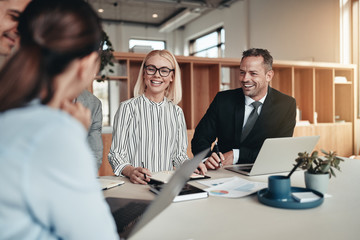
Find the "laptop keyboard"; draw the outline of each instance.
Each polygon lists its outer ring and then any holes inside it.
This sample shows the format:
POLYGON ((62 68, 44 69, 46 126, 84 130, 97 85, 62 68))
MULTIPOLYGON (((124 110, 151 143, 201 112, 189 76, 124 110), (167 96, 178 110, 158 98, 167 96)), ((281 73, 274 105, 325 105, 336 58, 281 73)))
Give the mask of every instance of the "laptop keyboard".
POLYGON ((117 229, 118 232, 121 233, 132 227, 138 220, 143 213, 144 213, 146 209, 149 205, 148 203, 132 202, 130 202, 123 207, 113 212, 113 216, 116 223, 117 229))

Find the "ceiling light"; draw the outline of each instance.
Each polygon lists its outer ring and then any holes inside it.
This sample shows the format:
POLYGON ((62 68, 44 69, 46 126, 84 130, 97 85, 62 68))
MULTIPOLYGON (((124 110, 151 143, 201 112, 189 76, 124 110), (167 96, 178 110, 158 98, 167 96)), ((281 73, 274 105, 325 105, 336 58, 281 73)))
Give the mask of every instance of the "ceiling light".
POLYGON ((104 11, 104 9, 100 8, 98 10, 99 13, 103 13, 104 11))
POLYGON ((153 15, 152 13, 152 18, 158 18, 158 14, 154 13, 153 15))

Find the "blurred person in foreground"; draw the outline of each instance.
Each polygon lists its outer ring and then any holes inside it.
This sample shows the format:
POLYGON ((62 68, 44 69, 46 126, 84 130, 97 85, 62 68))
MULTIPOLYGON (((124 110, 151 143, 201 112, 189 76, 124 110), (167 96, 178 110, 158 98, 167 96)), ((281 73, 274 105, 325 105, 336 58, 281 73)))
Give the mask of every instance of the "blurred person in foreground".
POLYGON ((96 169, 91 151, 86 141, 87 127, 90 123, 90 112, 80 104, 72 103, 74 99, 89 85, 99 68, 99 51, 102 34, 99 18, 89 5, 81 0, 32 0, 20 17, 18 29, 21 38, 19 50, 8 60, 0 72, 0 164, 0 188, 2 192, 0 196, 0 239, 118 239, 116 228, 96 177, 96 169), (82 117, 74 118, 71 113, 82 117))

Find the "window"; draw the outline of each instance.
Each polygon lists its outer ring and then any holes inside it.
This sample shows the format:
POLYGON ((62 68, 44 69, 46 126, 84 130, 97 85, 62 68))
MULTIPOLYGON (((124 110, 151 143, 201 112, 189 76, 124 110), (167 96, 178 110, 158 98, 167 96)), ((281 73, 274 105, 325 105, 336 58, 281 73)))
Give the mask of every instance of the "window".
POLYGON ((199 37, 190 41, 190 55, 192 56, 205 57, 224 57, 225 43, 225 32, 224 28, 221 27, 214 31, 199 37))
POLYGON ((161 50, 165 49, 165 41, 155 40, 148 40, 134 39, 130 39, 129 42, 129 47, 130 51, 135 52, 148 52, 152 50, 161 50))
POLYGON ((109 114, 110 108, 109 99, 108 95, 109 91, 109 81, 107 80, 105 80, 101 82, 95 81, 93 83, 93 93, 102 103, 103 126, 110 126, 110 112, 109 114))

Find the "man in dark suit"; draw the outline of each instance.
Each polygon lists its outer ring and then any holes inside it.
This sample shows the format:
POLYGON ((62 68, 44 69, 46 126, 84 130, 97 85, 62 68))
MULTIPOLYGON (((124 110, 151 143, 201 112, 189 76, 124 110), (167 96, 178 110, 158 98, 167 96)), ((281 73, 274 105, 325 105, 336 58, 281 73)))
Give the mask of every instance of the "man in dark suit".
POLYGON ((263 49, 250 49, 243 52, 243 56, 240 64, 240 84, 241 88, 220 92, 216 96, 204 116, 199 123, 195 130, 194 136, 191 143, 192 147, 192 151, 194 155, 207 148, 217 139, 220 154, 213 153, 204 163, 208 169, 218 169, 222 164, 227 165, 243 163, 253 163, 256 158, 263 143, 266 138, 292 137, 296 121, 296 103, 295 99, 280 92, 270 87, 269 84, 274 75, 272 68, 273 58, 267 50, 263 49), (244 134, 248 119, 253 119, 248 122, 254 122, 253 127, 250 127, 248 134, 244 134), (257 109, 253 106, 255 101, 260 105, 257 109), (256 112, 258 117, 252 117, 256 112))

